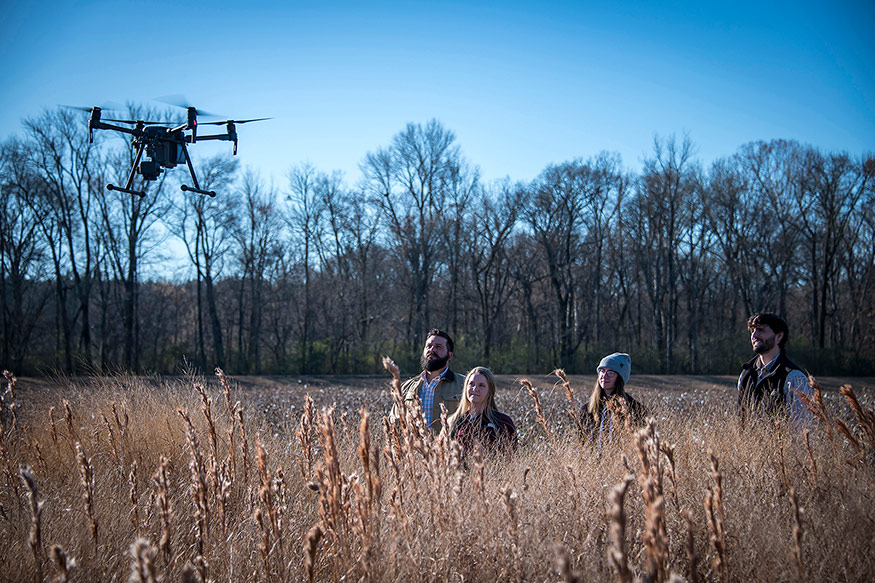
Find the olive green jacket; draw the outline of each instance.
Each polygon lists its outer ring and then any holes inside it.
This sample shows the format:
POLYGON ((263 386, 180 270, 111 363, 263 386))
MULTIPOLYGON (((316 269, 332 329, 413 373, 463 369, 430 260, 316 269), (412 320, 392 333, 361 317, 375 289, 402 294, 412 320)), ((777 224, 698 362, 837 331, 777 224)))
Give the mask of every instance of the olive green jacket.
MULTIPOLYGON (((448 369, 435 388, 432 411, 432 422, 430 428, 433 434, 438 434, 441 429, 441 414, 440 405, 444 404, 450 416, 456 410, 463 394, 464 377, 448 369)), ((418 398, 423 383, 422 376, 419 375, 406 381, 402 384, 401 391, 405 403, 412 405, 418 398)), ((400 413, 394 404, 390 416, 390 421, 395 422, 399 419, 400 413)))

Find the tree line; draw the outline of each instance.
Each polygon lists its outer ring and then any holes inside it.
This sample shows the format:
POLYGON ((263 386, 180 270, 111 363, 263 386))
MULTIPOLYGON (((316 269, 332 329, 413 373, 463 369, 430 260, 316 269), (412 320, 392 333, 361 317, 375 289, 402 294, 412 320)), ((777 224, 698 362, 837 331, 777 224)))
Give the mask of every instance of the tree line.
MULTIPOLYGON (((162 174, 142 198, 106 190, 106 183, 124 183, 134 155, 127 141, 99 131, 90 144, 83 114, 61 108, 24 120, 22 133, 0 143, 0 285, 2 289, 2 363, 17 373, 177 372, 183 363, 206 370, 217 366, 236 374, 377 373, 383 353, 393 355, 403 368, 415 370, 425 331, 437 326, 456 337, 458 365, 485 364, 500 372, 590 371, 603 353, 619 350, 631 353, 636 373, 734 373, 751 352, 745 325, 748 314, 768 309, 788 318, 792 356, 815 374, 875 374, 875 181, 875 157, 826 152, 792 141, 753 142, 703 168, 688 137, 657 138, 639 173, 625 169, 618 154, 607 153, 549 165, 530 182, 483 181, 476 165, 467 160, 453 132, 437 121, 409 124, 390 141, 363 156, 360 183, 350 186, 342 174, 291 161, 285 183, 277 187, 225 154, 198 161, 201 188, 219 192, 214 199, 178 189, 183 170, 162 174), (170 248, 182 249, 184 269, 170 261, 170 248)), ((162 114, 130 105, 132 120, 162 114)))

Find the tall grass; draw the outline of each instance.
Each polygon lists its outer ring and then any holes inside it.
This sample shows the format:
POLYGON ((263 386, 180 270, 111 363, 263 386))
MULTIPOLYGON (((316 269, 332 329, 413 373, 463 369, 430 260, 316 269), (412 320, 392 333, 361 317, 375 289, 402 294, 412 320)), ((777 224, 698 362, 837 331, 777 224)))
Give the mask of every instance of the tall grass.
POLYGON ((495 455, 478 450, 467 457, 445 434, 432 438, 417 407, 403 409, 399 424, 388 424, 383 415, 393 401, 402 405, 397 367, 387 362, 392 384, 376 397, 345 390, 299 397, 278 409, 290 392, 245 392, 219 371, 216 379, 153 380, 112 376, 84 386, 69 381, 44 391, 16 392, 14 377, 7 376, 0 436, 0 581, 682 581, 866 581, 875 573, 875 504, 875 415, 865 397, 844 386, 840 395, 817 391, 808 404, 817 417, 807 432, 770 419, 741 426, 719 397, 705 402, 687 398, 682 408, 668 399, 645 399, 653 415, 644 428, 623 430, 598 451, 579 437, 574 413, 586 392, 560 374, 561 388, 540 388, 528 381, 499 395, 502 406, 517 422, 522 440, 517 453, 495 455))

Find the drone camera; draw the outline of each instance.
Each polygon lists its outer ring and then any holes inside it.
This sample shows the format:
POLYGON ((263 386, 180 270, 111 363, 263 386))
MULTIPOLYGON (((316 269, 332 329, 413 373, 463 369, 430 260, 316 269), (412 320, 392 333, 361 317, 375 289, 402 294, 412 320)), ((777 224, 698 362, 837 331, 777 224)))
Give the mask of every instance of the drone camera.
POLYGON ((161 166, 157 161, 151 160, 146 161, 142 161, 139 167, 139 171, 145 180, 156 180, 161 172, 161 166))

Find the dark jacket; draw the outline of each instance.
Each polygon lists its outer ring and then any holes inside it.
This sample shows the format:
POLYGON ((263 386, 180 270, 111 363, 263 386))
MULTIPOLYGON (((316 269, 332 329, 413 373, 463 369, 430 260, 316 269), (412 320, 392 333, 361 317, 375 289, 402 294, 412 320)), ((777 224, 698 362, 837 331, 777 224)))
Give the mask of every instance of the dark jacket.
POLYGON ((760 379, 758 378, 759 370, 756 365, 759 355, 744 364, 738 382, 738 401, 739 413, 743 417, 749 412, 757 409, 771 413, 787 410, 787 395, 785 389, 787 378, 790 372, 802 369, 787 358, 783 350, 771 365, 765 375, 760 379))
MULTIPOLYGON (((625 392, 620 395, 614 395, 607 397, 602 389, 601 406, 602 414, 599 419, 595 419, 588 409, 588 404, 584 405, 581 411, 580 417, 585 436, 589 440, 600 442, 603 433, 610 433, 612 424, 614 424, 613 414, 609 411, 607 405, 608 401, 614 399, 624 399, 630 427, 636 428, 644 425, 647 413, 646 409, 641 403, 625 392)), ((625 425, 626 419, 620 418, 618 424, 612 428, 616 430, 625 425)))
POLYGON ((451 431, 451 437, 459 442, 463 450, 463 454, 470 453, 475 443, 479 441, 485 450, 516 449, 518 441, 515 425, 511 418, 507 415, 498 411, 493 411, 494 422, 489 419, 488 415, 484 414, 479 415, 473 420, 466 414, 456 422, 451 431))

